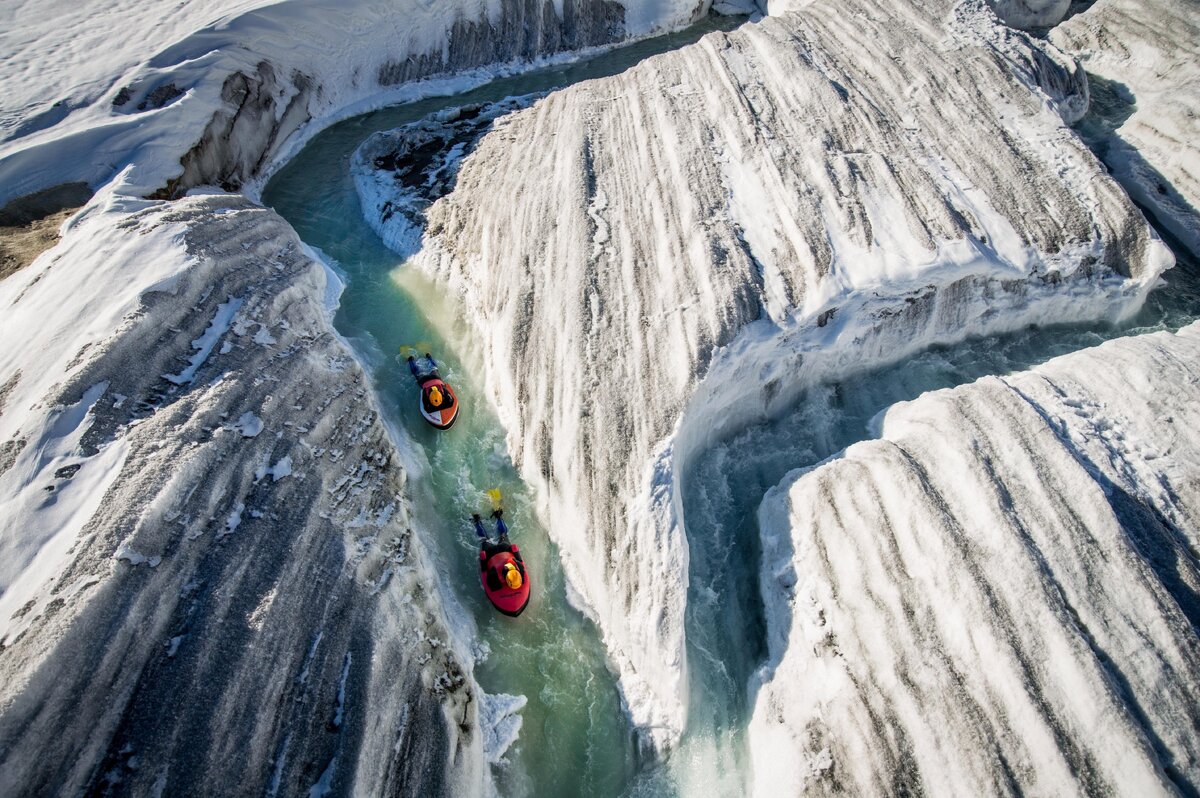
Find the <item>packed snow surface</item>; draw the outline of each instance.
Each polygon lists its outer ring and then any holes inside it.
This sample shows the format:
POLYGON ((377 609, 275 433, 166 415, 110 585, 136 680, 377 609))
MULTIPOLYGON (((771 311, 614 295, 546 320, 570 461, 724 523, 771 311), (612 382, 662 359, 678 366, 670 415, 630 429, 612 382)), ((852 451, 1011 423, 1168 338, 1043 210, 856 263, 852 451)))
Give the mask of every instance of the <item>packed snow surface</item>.
POLYGON ((1101 157, 1138 203, 1150 208, 1158 221, 1194 253, 1200 254, 1200 11, 1195 3, 1187 0, 1100 0, 1050 32, 1051 41, 1079 58, 1108 107, 1102 109, 1110 119, 1101 157))
POLYGON ((433 119, 368 140, 353 162, 365 216, 383 237, 423 267, 461 296, 480 332, 490 390, 522 471, 546 501, 543 511, 578 595, 600 623, 634 719, 658 749, 672 745, 684 726, 685 661, 683 620, 689 556, 679 509, 679 476, 705 443, 773 413, 819 379, 899 358, 930 344, 1037 323, 1119 318, 1135 309, 1172 259, 1133 205, 1064 122, 1081 117, 1087 86, 1072 61, 1052 46, 1002 26, 983 3, 864 2, 807 2, 640 64, 619 76, 576 85, 474 126, 487 109, 433 119))
POLYGON ((1056 359, 1031 371, 929 394, 889 409, 879 423, 880 439, 856 444, 812 469, 794 473, 766 496, 758 518, 764 538, 761 588, 767 611, 770 650, 749 731, 756 795, 776 795, 781 782, 804 794, 1190 794, 1200 782, 1200 559, 1200 345, 1200 324, 1180 331, 1121 339, 1056 359))

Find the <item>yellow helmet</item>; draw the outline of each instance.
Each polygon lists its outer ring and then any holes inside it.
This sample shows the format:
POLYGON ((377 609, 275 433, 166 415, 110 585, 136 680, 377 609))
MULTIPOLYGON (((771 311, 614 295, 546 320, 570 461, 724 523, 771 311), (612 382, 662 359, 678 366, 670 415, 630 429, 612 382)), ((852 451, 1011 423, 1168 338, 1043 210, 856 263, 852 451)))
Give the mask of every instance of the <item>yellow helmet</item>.
POLYGON ((521 574, 512 562, 505 564, 505 579, 508 587, 515 590, 521 587, 522 581, 521 574))
POLYGON ((440 407, 443 400, 442 393, 436 385, 429 390, 429 399, 431 404, 435 407, 440 407))

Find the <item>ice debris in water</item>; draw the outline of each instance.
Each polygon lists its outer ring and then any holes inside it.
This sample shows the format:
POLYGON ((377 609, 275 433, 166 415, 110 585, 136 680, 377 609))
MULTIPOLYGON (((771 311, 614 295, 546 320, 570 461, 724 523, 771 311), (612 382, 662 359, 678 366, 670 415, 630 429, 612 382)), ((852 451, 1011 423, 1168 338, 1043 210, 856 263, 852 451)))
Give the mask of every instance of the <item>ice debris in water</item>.
POLYGON ((247 438, 253 438, 262 432, 264 425, 262 420, 252 412, 245 412, 231 428, 247 438))
POLYGON ((483 694, 480 709, 480 722, 484 737, 484 745, 485 755, 489 763, 498 764, 508 749, 518 739, 523 719, 518 713, 528 703, 524 695, 494 694, 483 694))

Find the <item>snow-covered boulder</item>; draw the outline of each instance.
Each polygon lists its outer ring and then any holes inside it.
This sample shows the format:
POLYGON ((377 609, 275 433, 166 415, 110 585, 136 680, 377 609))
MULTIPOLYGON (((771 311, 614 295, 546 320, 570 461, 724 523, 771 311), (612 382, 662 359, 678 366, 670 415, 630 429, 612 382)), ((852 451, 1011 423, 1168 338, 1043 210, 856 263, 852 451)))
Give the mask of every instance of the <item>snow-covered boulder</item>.
MULTIPOLYGON (((678 502, 689 459, 708 442, 783 406, 816 379, 901 357, 923 346, 1040 322, 1115 318, 1135 308, 1172 259, 1121 190, 1064 123, 1060 110, 1083 90, 1070 59, 1036 57, 1053 51, 999 23, 982 2, 863 2, 812 2, 643 62, 623 74, 570 87, 493 121, 484 135, 445 161, 455 172, 450 193, 419 211, 424 247, 416 262, 459 292, 480 331, 491 392, 524 475, 538 488, 572 583, 600 624, 634 718, 658 748, 671 745, 684 725, 684 608, 688 578, 688 553, 678 502)), ((358 176, 368 219, 388 237, 388 200, 412 197, 412 188, 377 172, 358 176)))
POLYGON ((1101 0, 1050 32, 1051 41, 1079 58, 1088 72, 1106 81, 1108 107, 1099 110, 1104 118, 1098 124, 1112 126, 1103 158, 1114 175, 1138 202, 1150 209, 1158 221, 1194 253, 1200 256, 1200 8, 1187 0, 1101 0))
POLYGON ((789 476, 765 498, 759 514, 764 540, 761 588, 767 612, 769 652, 748 735, 757 795, 777 795, 781 782, 798 794, 1191 794, 1200 782, 1200 561, 1200 324, 1180 331, 1122 339, 1062 357, 1024 373, 930 394, 886 411, 879 439, 854 445, 810 470, 789 476))
POLYGON ((364 374, 332 331, 329 311, 341 288, 279 217, 239 196, 197 196, 171 203, 128 199, 106 189, 69 224, 59 245, 1 284, 0 288, 0 543, 0 794, 171 793, 296 795, 315 787, 349 793, 472 795, 486 791, 485 730, 462 619, 447 621, 439 588, 410 519, 405 468, 376 412, 364 374))

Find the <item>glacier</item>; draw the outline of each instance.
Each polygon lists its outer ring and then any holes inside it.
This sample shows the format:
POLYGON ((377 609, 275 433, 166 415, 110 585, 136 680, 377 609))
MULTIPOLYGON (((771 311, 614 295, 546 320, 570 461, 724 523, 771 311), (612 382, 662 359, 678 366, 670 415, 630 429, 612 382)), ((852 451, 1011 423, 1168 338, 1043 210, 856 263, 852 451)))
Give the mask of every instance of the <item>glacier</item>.
POLYGON ((949 794, 1188 794, 1200 778, 1197 624, 1200 620, 1200 562, 1196 557, 1200 512, 1197 424, 1200 325, 1180 330, 1126 338, 1060 357, 1016 375, 989 378, 890 407, 875 423, 879 439, 862 442, 787 477, 763 499, 759 520, 763 541, 761 586, 767 618, 769 654, 761 673, 749 734, 755 794, 774 795, 780 778, 803 794, 918 792, 949 794))
MULTIPOLYGON (((1053 45, 1003 26, 984 3, 773 4, 762 20, 643 62, 621 75, 572 86, 488 120, 485 131, 440 133, 428 174, 399 176, 393 156, 417 143, 415 127, 380 135, 364 144, 353 164, 367 222, 460 298, 479 332, 489 389, 521 471, 545 501, 542 511, 583 605, 596 616, 646 747, 663 752, 675 745, 686 723, 687 670, 683 621, 688 581, 688 548, 679 499, 688 464, 708 443, 778 411, 821 379, 892 361, 930 345, 1039 323, 1122 319, 1134 311, 1174 259, 1121 189, 1069 127, 1087 108, 1086 80, 1071 58, 1053 45)), ((421 136, 459 121, 429 119, 421 136)))
MULTIPOLYGON (((939 345, 1034 324, 1127 322, 1174 260, 1127 194, 1195 252, 1195 10, 1185 2, 1018 0, 831 2, 827 0, 405 0, 222 0, 171 8, 99 1, 7 10, 0 70, 0 204, 82 180, 96 195, 60 229, 61 241, 0 289, 0 792, 203 792, 493 794, 509 746, 521 746, 523 696, 484 693, 475 678, 479 632, 445 580, 412 484, 430 466, 418 444, 386 421, 363 355, 331 326, 341 286, 332 266, 259 201, 267 180, 330 123, 394 103, 457 91, 684 25, 710 11, 753 14, 752 22, 598 80, 484 106, 463 106, 369 140, 350 162, 368 224, 459 301, 473 327, 491 400, 561 552, 578 604, 597 620, 645 754, 670 752, 688 725, 686 612, 692 572, 685 482, 715 441, 786 412, 811 387, 939 345), (397 182, 398 150, 415 142, 435 157, 397 182), (1094 131, 1096 101, 1112 106, 1094 131)), ((1139 339, 888 411, 876 441, 784 483, 764 506, 763 595, 772 634, 749 733, 757 790, 781 767, 814 792, 909 788, 1186 791, 1196 782, 1194 676, 1195 513, 1188 403, 1196 330, 1139 339), (1035 707, 1005 669, 974 715, 948 702, 933 705, 944 732, 912 714, 904 685, 882 678, 877 692, 835 691, 880 662, 786 645, 824 632, 789 602, 807 528, 799 497, 854 456, 902 486, 912 474, 877 450, 915 439, 969 463, 975 422, 995 443, 978 494, 1029 486, 1030 474, 1002 459, 1015 451, 1081 491, 1064 505, 1108 538, 1057 538, 1036 550, 1056 559, 1059 595, 1031 568, 989 582, 955 571, 937 589, 1040 592, 1037 601, 979 626, 994 641, 1016 623, 1004 668, 1053 649, 1071 673, 1034 662, 1035 707), (1013 713, 1048 746, 1033 753, 989 713, 1013 713), (881 739, 859 721, 881 707, 910 737, 881 739), (1062 543, 1117 558, 1109 570, 1065 562, 1062 543), (1014 766, 1005 772, 962 747, 980 738, 1014 766), (795 673, 828 675, 820 693, 795 694, 795 673), (909 754, 913 738, 951 763, 940 770, 909 754), (1118 362, 1133 388, 1097 376, 1118 362), (1094 741, 1077 731, 1083 721, 1105 725, 1094 741), (1132 542, 1114 533, 1117 522, 1140 530, 1132 542), (1087 700, 1062 689, 1074 673, 1087 700)), ((846 645, 890 622, 874 606, 835 617, 846 645)), ((991 545, 1021 548, 1009 529, 1045 505, 1033 503, 989 529, 991 545)), ((904 519, 930 509, 916 489, 884 508, 904 519)), ((918 638, 947 619, 931 604, 916 626, 890 625, 918 638)), ((933 667, 915 672, 924 690, 956 689, 933 667)))
POLYGON ((80 5, 57 1, 40 16, 19 8, 7 12, 13 23, 0 30, 0 49, 10 54, 3 79, 7 98, 0 112, 0 203, 61 183, 84 181, 96 186, 109 182, 131 161, 134 168, 124 179, 130 193, 178 197, 196 185, 214 185, 255 194, 269 174, 312 135, 333 120, 415 97, 450 93, 555 57, 572 58, 583 52, 677 28, 701 18, 712 6, 711 0, 438 0, 332 2, 328 0, 220 0, 186 5, 182 12, 153 4, 136 5, 108 0, 80 5), (138 31, 140 35, 110 35, 115 31, 138 31))
POLYGON ((471 663, 461 657, 420 539, 413 531, 405 461, 393 448, 362 372, 330 329, 326 295, 331 275, 277 215, 239 196, 207 193, 171 204, 133 199, 105 189, 70 225, 58 247, 0 285, 0 335, 25 347, 6 347, 0 362, 8 380, 0 422, 0 439, 13 443, 0 466, 2 572, 0 576, 0 793, 189 789, 221 794, 233 783, 259 792, 308 790, 316 763, 335 785, 353 783, 368 791, 474 792, 486 781, 471 663))

